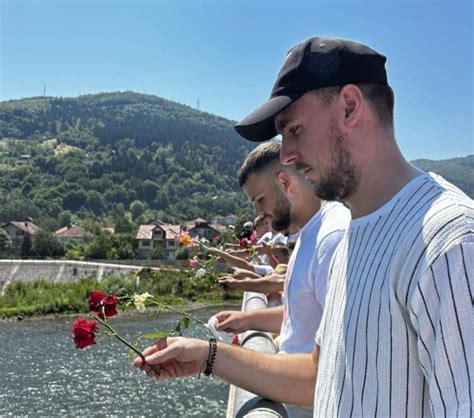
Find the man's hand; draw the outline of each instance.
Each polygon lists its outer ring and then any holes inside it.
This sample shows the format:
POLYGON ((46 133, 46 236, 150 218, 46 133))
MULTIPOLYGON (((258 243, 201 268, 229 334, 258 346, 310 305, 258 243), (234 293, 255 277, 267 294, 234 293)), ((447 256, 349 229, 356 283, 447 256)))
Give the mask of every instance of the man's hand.
POLYGON ((236 292, 241 291, 243 290, 242 286, 245 282, 245 280, 237 280, 230 276, 224 276, 218 279, 218 284, 221 286, 226 290, 230 292, 236 292))
POLYGON ((210 255, 217 257, 218 260, 222 260, 225 261, 224 257, 223 259, 223 254, 225 257, 225 252, 214 247, 211 247, 207 250, 210 255))
POLYGON ((208 250, 208 253, 215 256, 219 256, 223 254, 224 253, 223 251, 219 249, 214 247, 210 247, 208 250))
POLYGON ((209 342, 201 340, 178 337, 168 337, 145 349, 143 353, 145 357, 145 366, 140 356, 134 360, 135 367, 144 369, 148 376, 157 378, 161 380, 188 376, 199 373, 202 367, 203 363, 207 360, 209 348, 209 342))
POLYGON ((254 272, 248 270, 237 268, 236 267, 233 274, 233 278, 237 280, 241 280, 247 278, 260 278, 261 276, 254 272))
POLYGON ((249 291, 268 294, 283 291, 285 275, 273 274, 271 275, 254 279, 246 278, 238 280, 230 276, 224 276, 218 279, 218 284, 228 291, 230 292, 249 291))
MULTIPOLYGON (((266 398, 294 404, 313 405, 314 392, 318 361, 318 351, 313 359, 310 354, 292 354, 284 355, 261 353, 228 344, 218 344, 213 371, 214 375, 219 377, 230 383, 266 398)), ((207 360, 209 352, 209 342, 201 340, 178 337, 168 339, 159 342, 144 351, 146 363, 144 367, 141 358, 137 358, 134 363, 137 368, 143 368, 150 377, 156 377, 161 380, 172 378, 178 378, 198 374, 207 360), (162 368, 158 375, 158 367, 162 368)))
POLYGON ((222 311, 216 315, 219 322, 216 326, 216 330, 236 334, 242 333, 250 329, 250 325, 248 322, 248 315, 246 312, 236 311, 222 311))
POLYGON ((272 247, 269 243, 265 242, 262 242, 262 246, 264 254, 268 256, 269 258, 272 254, 272 247))

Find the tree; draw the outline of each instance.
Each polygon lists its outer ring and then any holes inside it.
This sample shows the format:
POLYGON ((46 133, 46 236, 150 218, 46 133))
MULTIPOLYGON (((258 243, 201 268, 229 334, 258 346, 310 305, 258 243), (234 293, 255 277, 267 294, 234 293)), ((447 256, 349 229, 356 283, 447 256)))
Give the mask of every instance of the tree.
POLYGON ((32 251, 33 245, 32 240, 30 235, 28 234, 26 234, 22 242, 21 249, 21 256, 25 256, 27 257, 33 255, 33 249, 32 251))
POLYGON ((128 217, 124 215, 125 216, 119 216, 115 218, 115 231, 118 233, 130 233, 135 230, 135 228, 134 224, 130 221, 128 217))
POLYGON ((35 235, 33 239, 33 249, 35 254, 39 256, 48 257, 56 257, 63 256, 65 253, 64 249, 62 245, 53 234, 48 231, 44 229, 40 229, 35 235))
POLYGON ((162 246, 157 243, 153 246, 153 247, 151 251, 150 250, 149 258, 153 260, 161 260, 166 258, 166 254, 165 250, 162 246))
POLYGON ((58 216, 58 223, 60 228, 70 225, 72 222, 72 214, 70 211, 66 210, 67 211, 62 211, 58 216))
POLYGON ((9 253, 11 249, 11 245, 12 243, 10 238, 8 234, 4 229, 0 228, 0 253, 9 253))
POLYGON ((133 220, 135 221, 144 213, 146 209, 146 205, 142 202, 138 200, 132 202, 130 206, 130 210, 132 217, 133 220))
POLYGON ((107 259, 108 254, 109 255, 113 253, 111 251, 113 247, 112 239, 112 235, 103 233, 98 236, 95 240, 91 242, 88 246, 85 254, 87 258, 98 259, 107 259))

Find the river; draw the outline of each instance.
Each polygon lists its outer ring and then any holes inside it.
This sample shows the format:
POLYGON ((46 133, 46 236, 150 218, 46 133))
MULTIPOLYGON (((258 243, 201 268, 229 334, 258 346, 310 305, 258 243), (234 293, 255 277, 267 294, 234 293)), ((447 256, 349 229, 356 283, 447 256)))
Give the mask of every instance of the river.
MULTIPOLYGON (((203 377, 199 380, 195 377, 161 382, 151 379, 131 365, 127 348, 114 338, 104 337, 96 344, 85 350, 76 349, 71 337, 71 328, 74 317, 69 318, 29 320, 18 322, 0 322, 0 416, 93 416, 97 417, 114 416, 195 417, 224 417, 227 408, 228 385, 217 379, 203 377)), ((130 341, 142 334, 159 331, 169 331, 177 324, 177 316, 149 314, 133 318, 111 319, 117 330, 130 341)), ((185 331, 185 335, 206 337, 206 331, 196 324, 185 331)), ((195 316, 206 321, 219 308, 194 311, 195 316)))

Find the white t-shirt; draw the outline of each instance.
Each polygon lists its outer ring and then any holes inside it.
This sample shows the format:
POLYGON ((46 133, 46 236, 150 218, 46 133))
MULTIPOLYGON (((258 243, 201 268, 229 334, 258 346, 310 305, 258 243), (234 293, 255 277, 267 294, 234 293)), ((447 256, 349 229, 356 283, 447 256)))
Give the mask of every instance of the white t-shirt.
POLYGON ((277 244, 279 243, 286 244, 287 240, 287 236, 286 236, 282 233, 279 232, 272 237, 271 242, 270 240, 271 245, 277 244))
POLYGON ((270 231, 262 235, 258 241, 257 240, 257 245, 259 245, 263 243, 263 242, 268 243, 270 243, 273 237, 273 233, 270 231))
MULTIPOLYGON (((270 232, 266 232, 257 242, 257 245, 262 245, 263 243, 270 244, 273 237, 273 232, 269 231, 270 232)), ((267 265, 270 263, 266 254, 262 254, 257 257, 257 263, 260 265, 267 265)), ((261 273, 256 273, 259 274, 261 273)))
POLYGON ((280 334, 280 353, 310 353, 314 347, 314 338, 320 322, 324 305, 329 264, 335 249, 342 237, 350 222, 350 211, 341 204, 334 202, 326 202, 321 208, 306 224, 301 230, 289 262, 284 286, 285 302, 285 312, 280 334))
MULTIPOLYGON (((289 262, 285 283, 285 312, 280 334, 280 353, 310 353, 314 347, 314 338, 320 322, 323 310, 326 288, 328 269, 334 251, 350 221, 350 212, 341 203, 327 202, 321 208, 307 223, 301 230, 289 262)), ((291 418, 297 417, 312 416, 312 408, 289 405, 285 405, 291 418)))
POLYGON ((473 416, 474 384, 474 210, 472 200, 458 189, 440 177, 431 173, 421 175, 411 181, 387 203, 372 214, 352 221, 333 258, 329 277, 326 308, 316 339, 320 352, 314 407, 315 417, 342 416, 390 416, 394 417, 453 416, 465 417, 473 416))
POLYGON ((253 264, 254 272, 261 276, 265 276, 272 273, 274 270, 270 265, 266 265, 262 264, 262 265, 257 264, 253 264))

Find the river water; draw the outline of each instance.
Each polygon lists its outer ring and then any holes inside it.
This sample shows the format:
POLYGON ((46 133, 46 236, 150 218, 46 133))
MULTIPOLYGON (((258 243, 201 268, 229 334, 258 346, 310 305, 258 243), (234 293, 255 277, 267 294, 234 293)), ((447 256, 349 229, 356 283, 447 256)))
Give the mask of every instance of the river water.
MULTIPOLYGON (((0 322, 0 416, 95 416, 214 417, 224 417, 227 408, 228 385, 221 381, 203 376, 199 380, 195 377, 161 382, 151 379, 131 365, 127 348, 114 338, 105 337, 84 351, 76 349, 71 337, 71 328, 74 317, 70 318, 11 322, 0 322)), ((138 336, 146 333, 172 330, 177 323, 177 316, 155 314, 130 318, 109 320, 127 340, 132 341, 138 336)), ((198 325, 194 325, 185 331, 185 335, 207 338, 206 331, 198 325)), ((192 312, 195 316, 205 321, 219 309, 208 309, 192 312)))

